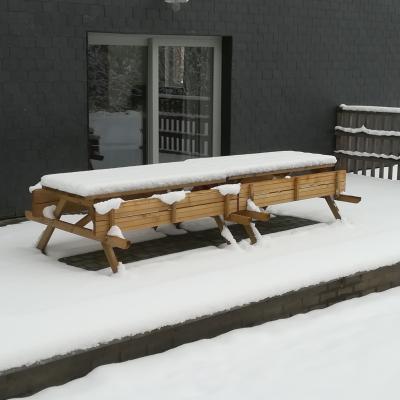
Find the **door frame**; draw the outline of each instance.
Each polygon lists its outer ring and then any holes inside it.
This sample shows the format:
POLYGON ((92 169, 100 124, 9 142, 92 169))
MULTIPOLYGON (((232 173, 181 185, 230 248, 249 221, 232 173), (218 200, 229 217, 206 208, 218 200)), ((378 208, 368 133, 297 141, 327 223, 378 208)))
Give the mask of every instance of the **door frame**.
POLYGON ((213 47, 213 107, 212 156, 217 156, 221 155, 221 125, 222 59, 222 37, 208 36, 153 35, 120 34, 116 33, 104 33, 88 32, 88 45, 121 45, 144 46, 148 48, 147 95, 147 119, 146 136, 143 141, 146 146, 145 162, 150 163, 159 163, 159 46, 165 46, 200 47, 213 47))

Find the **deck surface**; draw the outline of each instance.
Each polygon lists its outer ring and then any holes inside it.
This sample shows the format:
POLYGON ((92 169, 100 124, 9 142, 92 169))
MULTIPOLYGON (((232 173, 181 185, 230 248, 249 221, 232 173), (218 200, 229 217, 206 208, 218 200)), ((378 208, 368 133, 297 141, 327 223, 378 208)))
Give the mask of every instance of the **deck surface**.
MULTIPOLYGON (((194 232, 189 232, 185 235, 171 236, 139 243, 134 243, 130 249, 126 250, 115 249, 119 260, 123 263, 130 263, 160 256, 211 246, 219 246, 225 243, 218 228, 194 232)), ((256 222, 256 226, 262 235, 289 230, 305 226, 316 224, 317 222, 306 219, 288 216, 278 216, 270 219, 268 222, 256 222)), ((92 252, 61 258, 60 261, 69 265, 92 271, 96 271, 108 267, 107 260, 103 251, 92 252)), ((248 238, 242 226, 238 225, 231 225, 229 228, 237 241, 248 238)))

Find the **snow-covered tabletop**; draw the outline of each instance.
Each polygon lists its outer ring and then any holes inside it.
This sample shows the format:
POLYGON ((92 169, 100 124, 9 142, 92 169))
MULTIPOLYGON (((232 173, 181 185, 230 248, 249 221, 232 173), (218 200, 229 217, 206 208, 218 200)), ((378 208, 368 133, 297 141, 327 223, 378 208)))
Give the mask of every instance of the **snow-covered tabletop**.
POLYGON ((46 175, 42 177, 41 182, 43 186, 82 196, 92 196, 120 192, 149 189, 177 185, 183 185, 220 180, 222 181, 230 177, 247 174, 266 173, 274 171, 313 167, 336 164, 336 157, 327 155, 289 151, 263 153, 218 157, 192 159, 180 162, 147 165, 119 168, 46 175))

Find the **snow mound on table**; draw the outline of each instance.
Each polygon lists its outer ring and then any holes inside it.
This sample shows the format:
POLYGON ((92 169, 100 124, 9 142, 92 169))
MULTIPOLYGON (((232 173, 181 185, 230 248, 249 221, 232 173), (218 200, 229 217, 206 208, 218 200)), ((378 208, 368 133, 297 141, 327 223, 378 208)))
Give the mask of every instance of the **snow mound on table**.
POLYGON ((102 202, 97 203, 93 206, 98 214, 104 215, 114 209, 114 210, 119 209, 119 208, 124 201, 123 199, 119 198, 115 198, 102 202))
POLYGON ((111 227, 107 233, 107 235, 120 238, 122 239, 126 239, 125 238, 121 230, 118 226, 115 225, 111 227))
POLYGON ((29 192, 32 193, 36 190, 42 189, 42 186, 40 182, 38 182, 38 183, 34 185, 29 187, 29 192))
POLYGON ((231 195, 238 195, 240 192, 241 188, 241 184, 239 183, 237 184, 228 184, 222 185, 215 187, 212 188, 212 190, 218 190, 222 196, 231 195))
POLYGON ((156 194, 150 197, 152 198, 156 198, 168 205, 172 205, 173 204, 181 201, 185 199, 186 197, 186 193, 190 193, 188 192, 183 190, 181 191, 176 191, 170 192, 163 194, 156 194))
POLYGON ((335 165, 337 160, 334 156, 292 151, 281 151, 275 152, 192 159, 181 162, 166 163, 108 169, 85 171, 48 175, 42 177, 41 182, 44 186, 82 196, 90 196, 128 191, 154 189, 171 186, 186 187, 208 183, 212 181, 216 184, 222 184, 229 178, 251 174, 268 173, 280 170, 289 170, 301 168, 318 167, 325 165, 335 165))
POLYGON ((56 207, 55 205, 52 205, 45 207, 42 212, 44 217, 51 219, 56 219, 55 214, 54 216, 55 209, 56 211, 56 207))

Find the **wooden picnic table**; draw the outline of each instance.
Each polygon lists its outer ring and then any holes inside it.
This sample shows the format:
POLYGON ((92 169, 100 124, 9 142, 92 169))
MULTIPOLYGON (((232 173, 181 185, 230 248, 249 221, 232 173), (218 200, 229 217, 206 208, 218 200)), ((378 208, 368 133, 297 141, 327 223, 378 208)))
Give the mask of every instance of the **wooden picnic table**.
POLYGON ((44 252, 54 230, 58 229, 101 242, 112 271, 117 273, 119 264, 113 248, 127 249, 132 245, 122 234, 115 234, 116 227, 121 232, 198 219, 212 216, 220 230, 224 229, 226 220, 243 225, 252 243, 257 242, 252 226, 254 220, 268 221, 269 213, 260 209, 271 205, 313 198, 324 198, 336 219, 340 219, 340 214, 334 200, 356 203, 360 201, 359 197, 344 195, 346 180, 346 170, 335 170, 336 158, 332 156, 286 151, 188 160, 180 162, 48 175, 42 177, 40 184, 32 192, 32 210, 25 213, 28 219, 47 225, 37 244, 38 249, 44 252), (82 213, 81 217, 75 224, 62 220, 63 214, 82 213))

